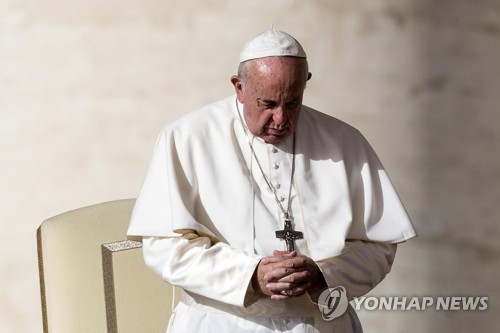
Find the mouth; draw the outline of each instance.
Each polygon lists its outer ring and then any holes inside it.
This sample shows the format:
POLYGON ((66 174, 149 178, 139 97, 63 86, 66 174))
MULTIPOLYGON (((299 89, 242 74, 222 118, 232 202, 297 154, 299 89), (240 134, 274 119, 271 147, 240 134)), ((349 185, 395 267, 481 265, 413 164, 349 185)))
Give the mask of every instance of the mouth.
POLYGON ((282 129, 271 128, 267 128, 266 132, 267 132, 268 135, 278 136, 282 136, 288 133, 288 128, 282 129))
POLYGON ((269 143, 276 144, 284 140, 290 133, 288 128, 279 130, 274 128, 267 128, 265 132, 265 136, 262 137, 265 141, 269 143))

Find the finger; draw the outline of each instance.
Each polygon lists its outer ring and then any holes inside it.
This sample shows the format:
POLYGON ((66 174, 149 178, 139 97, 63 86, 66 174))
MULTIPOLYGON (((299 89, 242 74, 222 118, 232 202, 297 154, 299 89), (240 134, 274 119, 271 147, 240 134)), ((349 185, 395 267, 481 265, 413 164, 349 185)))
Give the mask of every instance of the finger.
POLYGON ((275 253, 279 253, 277 255, 269 256, 262 258, 261 262, 262 261, 265 264, 275 263, 284 261, 288 259, 296 257, 296 252, 284 252, 282 253, 278 251, 273 252, 275 253))
MULTIPOLYGON (((296 270, 296 269, 288 267, 279 267, 273 269, 269 271, 264 275, 264 279, 267 281, 272 282, 277 282, 295 273, 300 272, 296 270)), ((302 275, 291 277, 291 280, 292 280, 296 279, 302 275)), ((284 282, 291 282, 293 281, 281 281, 284 282)))
POLYGON ((282 282, 294 284, 302 284, 309 281, 312 274, 308 271, 296 271, 281 278, 276 281, 278 282, 282 282))
POLYGON ((288 294, 290 294, 289 297, 299 297, 305 294, 307 292, 305 291, 292 291, 288 294))
POLYGON ((276 300, 281 300, 286 299, 292 297, 297 297, 301 296, 306 293, 311 286, 311 284, 307 283, 300 286, 288 289, 282 289, 279 293, 277 292, 271 295, 271 299, 276 300))
POLYGON ((294 288, 288 289, 284 289, 279 292, 280 293, 275 293, 271 295, 271 299, 276 300, 282 300, 293 297, 297 297, 301 296, 306 293, 309 288, 310 288, 310 284, 308 283, 294 288))
POLYGON ((281 263, 280 261, 280 267, 299 268, 305 268, 307 264, 307 259, 302 257, 293 257, 295 258, 290 258, 282 261, 281 263))
POLYGON ((297 255, 297 252, 295 251, 290 251, 292 252, 286 251, 284 251, 274 250, 273 253, 274 256, 285 256, 292 257, 297 255))
POLYGON ((306 282, 306 283, 294 287, 289 290, 288 289, 287 295, 292 296, 300 296, 307 292, 311 287, 313 285, 309 282, 306 282))
POLYGON ((291 297, 289 296, 287 296, 279 294, 274 294, 269 297, 273 300, 278 301, 285 300, 291 297))
POLYGON ((296 285, 288 283, 277 282, 275 283, 270 283, 266 284, 266 288, 272 293, 273 293, 277 294, 282 292, 283 291, 288 291, 296 288, 296 285))
POLYGON ((278 264, 274 266, 276 267, 275 268, 283 267, 284 268, 302 268, 306 267, 307 263, 307 259, 306 259, 302 257, 284 258, 280 258, 279 256, 275 256, 273 257, 267 257, 269 258, 273 258, 271 263, 270 261, 269 263, 278 264))
MULTIPOLYGON (((306 261, 300 257, 280 262, 269 264, 266 265, 267 269, 263 279, 270 280, 278 280, 284 277, 297 272, 307 271, 307 267, 304 265, 306 261)), ((297 276, 301 277, 302 275, 297 276)))

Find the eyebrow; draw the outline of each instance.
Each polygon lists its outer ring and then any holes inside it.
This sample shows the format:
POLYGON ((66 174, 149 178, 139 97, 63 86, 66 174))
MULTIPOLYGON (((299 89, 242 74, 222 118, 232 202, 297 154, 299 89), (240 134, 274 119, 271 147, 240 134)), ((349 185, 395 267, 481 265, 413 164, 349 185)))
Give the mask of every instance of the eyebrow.
POLYGON ((259 98, 256 98, 257 103, 266 104, 271 104, 276 103, 275 101, 271 100, 267 100, 259 98))
MULTIPOLYGON (((277 103, 277 102, 273 100, 269 100, 258 98, 256 98, 257 103, 260 104, 269 106, 272 105, 276 105, 277 103)), ((294 98, 293 100, 287 101, 286 100, 285 105, 293 104, 294 103, 298 102, 299 98, 294 98)))

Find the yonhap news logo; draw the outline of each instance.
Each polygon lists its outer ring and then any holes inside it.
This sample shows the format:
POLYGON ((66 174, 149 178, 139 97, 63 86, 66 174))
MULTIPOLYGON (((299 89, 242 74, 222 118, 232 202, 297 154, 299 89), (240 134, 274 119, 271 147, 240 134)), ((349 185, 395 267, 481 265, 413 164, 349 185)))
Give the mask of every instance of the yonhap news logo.
MULTIPOLYGON (((486 296, 386 296, 372 296, 353 298, 351 304, 356 311, 423 311, 428 310, 443 311, 484 311, 488 309, 489 298, 486 296)), ((346 289, 342 286, 326 289, 320 295, 318 299, 318 307, 325 321, 330 321, 343 315, 346 311, 349 305, 346 289)))
POLYGON ((338 286, 338 287, 326 289, 320 295, 318 299, 318 306, 321 312, 322 316, 325 321, 330 321, 344 314, 347 309, 349 304, 345 288, 342 286, 338 286))

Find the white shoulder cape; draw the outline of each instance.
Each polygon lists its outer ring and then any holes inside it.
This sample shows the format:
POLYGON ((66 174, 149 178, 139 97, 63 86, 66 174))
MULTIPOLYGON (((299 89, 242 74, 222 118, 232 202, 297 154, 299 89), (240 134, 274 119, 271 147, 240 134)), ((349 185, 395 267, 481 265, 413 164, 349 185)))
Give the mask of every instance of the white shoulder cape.
MULTIPOLYGON (((128 236, 153 236, 176 237, 182 229, 195 229, 199 234, 208 236, 214 241, 222 241, 241 251, 253 253, 254 222, 252 212, 260 202, 254 199, 255 186, 245 158, 249 149, 236 108, 236 97, 232 96, 190 113, 167 125, 160 134, 142 187, 133 212, 128 232, 128 236)), ((416 233, 406 212, 383 167, 372 148, 359 131, 335 118, 303 106, 296 133, 296 159, 295 184, 303 216, 304 233, 312 258, 317 261, 341 254, 346 240, 354 239, 387 243, 398 243, 414 237, 416 233)))

